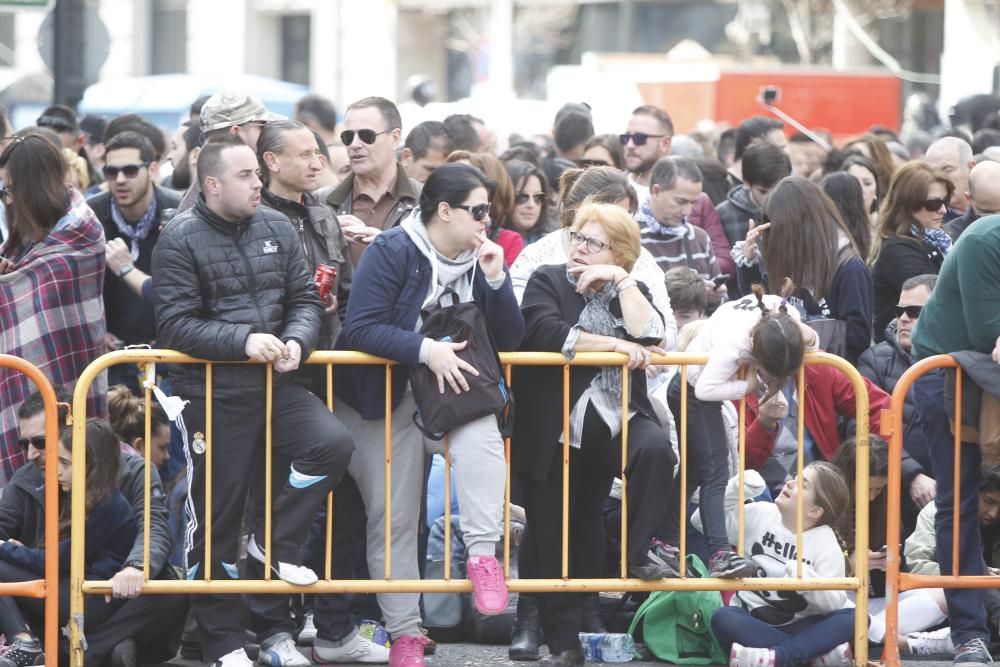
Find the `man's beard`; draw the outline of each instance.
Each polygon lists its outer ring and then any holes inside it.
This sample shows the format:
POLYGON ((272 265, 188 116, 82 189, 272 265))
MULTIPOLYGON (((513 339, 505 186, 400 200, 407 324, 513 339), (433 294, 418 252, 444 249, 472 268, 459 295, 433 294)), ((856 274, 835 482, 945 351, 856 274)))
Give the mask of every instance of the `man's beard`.
POLYGON ((185 191, 191 186, 191 172, 186 154, 185 157, 174 169, 171 179, 171 183, 174 189, 180 191, 185 191))
POLYGON ((658 157, 643 160, 636 169, 629 169, 629 172, 636 176, 640 176, 645 173, 648 173, 659 159, 658 157))

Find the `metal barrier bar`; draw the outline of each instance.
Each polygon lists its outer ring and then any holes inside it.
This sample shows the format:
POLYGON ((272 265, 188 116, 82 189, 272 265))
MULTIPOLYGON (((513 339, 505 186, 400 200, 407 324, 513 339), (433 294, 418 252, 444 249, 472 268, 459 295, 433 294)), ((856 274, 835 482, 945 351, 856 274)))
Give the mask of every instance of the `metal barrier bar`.
POLYGON ((631 372, 626 368, 622 368, 622 394, 621 407, 622 411, 621 444, 621 491, 622 495, 620 509, 621 513, 620 530, 620 576, 624 579, 628 577, 627 563, 628 543, 628 528, 627 477, 626 470, 628 463, 629 404, 630 396, 631 372))
POLYGON ((273 366, 269 363, 266 367, 265 412, 265 530, 264 577, 266 581, 272 581, 272 521, 273 443, 272 439, 273 403, 273 366))
MULTIPOLYGON (((624 355, 613 353, 588 353, 578 355, 570 364, 558 353, 506 353, 501 355, 509 379, 511 365, 563 366, 563 539, 561 579, 512 580, 508 587, 514 592, 579 591, 721 590, 854 590, 857 601, 855 655, 859 665, 867 661, 867 632, 868 428, 868 401, 864 383, 855 369, 842 359, 824 354, 808 355, 806 363, 834 366, 851 380, 856 396, 858 444, 856 536, 860 576, 803 580, 801 573, 802 500, 799 495, 797 577, 770 579, 679 579, 650 582, 627 578, 627 514, 628 398, 630 383, 624 355), (622 480, 623 484, 621 577, 612 579, 569 579, 568 555, 569 545, 569 377, 571 365, 623 367, 622 480)), ((189 581, 147 581, 143 592, 154 594, 171 593, 224 593, 451 592, 472 590, 471 581, 450 579, 450 539, 446 539, 445 580, 423 581, 392 580, 391 573, 391 518, 385 521, 386 548, 384 580, 340 581, 330 579, 330 550, 332 546, 332 495, 327 501, 327 577, 308 587, 297 587, 265 576, 265 580, 211 580, 211 566, 207 566, 205 579, 189 581)), ((332 365, 336 363, 386 366, 386 418, 385 427, 386 517, 391 517, 392 431, 392 362, 355 352, 318 352, 304 363, 327 365, 328 407, 332 407, 332 365)), ((76 389, 84 394, 99 372, 116 363, 162 361, 172 363, 207 363, 170 351, 127 350, 104 355, 83 373, 76 389)), ((679 426, 682 461, 687 461, 687 365, 704 365, 707 355, 673 354, 653 356, 655 364, 677 364, 681 366, 682 419, 679 426)), ((268 454, 267 483, 266 542, 270 553, 270 454, 271 372, 268 365, 266 450, 268 454)), ((83 609, 83 594, 102 594, 110 590, 110 582, 82 581, 82 576, 72 592, 72 609, 83 609)), ((505 571, 509 571, 510 439, 505 444, 507 456, 507 482, 505 488, 505 571)), ((799 480, 803 469, 804 372, 799 373, 799 480)), ((211 456, 211 364, 207 364, 206 456, 211 456)), ((681 466, 682 510, 681 553, 685 556, 687 476, 686 465, 681 466)), ((83 545, 83 520, 74 503, 73 542, 83 545)), ((739 475, 742 480, 746 447, 746 423, 741 417, 739 475)), ((450 456, 446 456, 446 519, 450 518, 450 456)), ((743 554, 744 510, 741 502, 739 513, 739 549, 743 554)), ((206 487, 206 516, 211 518, 211 488, 209 475, 206 487)), ((210 563, 211 530, 206 521, 206 563, 210 563)), ((740 405, 740 417, 746 414, 745 398, 740 405)), ((450 531, 450 520, 446 520, 446 533, 450 531)))
MULTIPOLYGON (((44 532, 45 544, 50 546, 45 551, 44 579, 40 580, 14 583, 0 583, 0 595, 44 599, 44 621, 45 635, 44 650, 47 661, 54 665, 58 656, 59 622, 59 579, 58 548, 51 547, 59 543, 59 531, 58 466, 56 461, 59 438, 58 402, 53 386, 45 375, 34 365, 20 358, 0 353, 0 367, 26 376, 35 386, 42 396, 45 420, 45 444, 48 464, 45 468, 45 525, 44 532)), ((81 571, 78 580, 84 579, 81 571)), ((86 398, 84 393, 84 407, 86 398)))
POLYGON ((212 449, 214 440, 213 429, 213 364, 207 364, 206 369, 206 423, 205 442, 206 474, 205 483, 206 487, 205 512, 204 578, 207 582, 212 580, 211 556, 212 552, 212 492, 213 462, 212 449))
POLYGON ((680 389, 681 393, 681 421, 679 433, 679 441, 681 484, 679 515, 680 526, 679 545, 680 569, 679 574, 682 579, 686 577, 687 535, 686 525, 687 517, 687 506, 689 494, 687 487, 688 425, 688 395, 689 391, 688 376, 688 365, 681 365, 680 389))
POLYGON ((805 369, 803 365, 797 374, 797 468, 796 481, 797 485, 796 492, 796 576, 802 579, 802 563, 804 520, 804 495, 801 488, 803 477, 805 455, 804 450, 805 422, 805 369))

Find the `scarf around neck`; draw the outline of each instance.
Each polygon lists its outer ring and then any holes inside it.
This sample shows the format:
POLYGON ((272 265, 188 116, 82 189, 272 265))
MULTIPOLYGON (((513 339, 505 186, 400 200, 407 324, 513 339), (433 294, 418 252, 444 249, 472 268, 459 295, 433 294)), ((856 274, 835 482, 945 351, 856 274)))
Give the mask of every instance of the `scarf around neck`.
POLYGON ((154 195, 145 213, 133 226, 126 220, 122 211, 112 194, 111 201, 111 210, 112 218, 120 234, 129 241, 131 254, 133 262, 138 261, 140 250, 139 243, 146 238, 152 230, 157 220, 158 203, 154 195))

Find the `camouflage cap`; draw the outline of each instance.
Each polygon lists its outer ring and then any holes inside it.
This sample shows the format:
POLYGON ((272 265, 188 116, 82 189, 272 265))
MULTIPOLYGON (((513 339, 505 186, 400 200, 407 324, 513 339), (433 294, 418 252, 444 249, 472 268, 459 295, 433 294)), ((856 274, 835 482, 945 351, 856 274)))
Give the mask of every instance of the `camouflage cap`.
POLYGON ((200 116, 200 121, 202 132, 206 132, 241 125, 254 121, 261 121, 282 120, 287 118, 279 114, 268 112, 261 100, 253 95, 230 91, 223 91, 212 96, 203 105, 200 116))

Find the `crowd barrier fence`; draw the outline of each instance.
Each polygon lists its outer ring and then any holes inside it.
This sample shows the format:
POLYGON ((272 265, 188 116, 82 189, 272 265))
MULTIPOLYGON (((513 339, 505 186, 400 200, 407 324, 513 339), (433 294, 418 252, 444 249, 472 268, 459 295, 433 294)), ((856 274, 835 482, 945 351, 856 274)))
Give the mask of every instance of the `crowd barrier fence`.
MULTIPOLYGON (((59 495, 57 455, 59 436, 58 404, 54 388, 46 377, 37 367, 18 357, 0 353, 0 367, 27 376, 41 394, 44 403, 46 464, 44 473, 45 485, 45 523, 44 536, 46 545, 59 545, 59 495)), ((47 548, 45 552, 44 579, 13 583, 0 583, 0 595, 44 599, 44 642, 43 646, 47 661, 54 665, 57 661, 59 634, 59 548, 47 548)))
MULTIPOLYGON (((627 355, 616 353, 579 353, 571 362, 558 353, 500 353, 509 383, 512 366, 558 366, 563 370, 562 402, 563 436, 562 578, 508 580, 511 592, 617 592, 670 590, 841 590, 853 592, 856 602, 854 654, 857 665, 867 664, 869 402, 865 385, 858 371, 841 357, 820 353, 807 355, 805 364, 832 366, 850 379, 856 398, 856 441, 857 445, 855 541, 858 558, 856 575, 839 578, 802 578, 803 495, 797 493, 797 576, 784 578, 710 579, 687 577, 650 582, 627 577, 627 477, 624 472, 628 456, 628 419, 623 420, 621 467, 622 491, 620 576, 616 578, 576 579, 569 577, 568 540, 570 366, 627 366, 627 355)), ((446 479, 445 518, 445 578, 440 580, 391 580, 391 521, 385 522, 387 548, 383 578, 367 580, 337 580, 331 579, 333 494, 328 497, 325 568, 316 585, 299 587, 271 578, 270 558, 271 522, 271 421, 273 368, 267 365, 265 386, 266 418, 265 448, 267 501, 265 519, 265 580, 215 580, 206 566, 202 580, 151 580, 148 568, 150 505, 150 451, 146 447, 145 578, 143 594, 300 593, 471 592, 471 582, 450 577, 450 478, 446 479)), ((205 436, 207 517, 211 517, 211 481, 213 368, 228 362, 209 362, 166 350, 131 349, 109 353, 94 361, 83 373, 74 390, 70 648, 73 666, 83 665, 84 595, 104 595, 111 592, 111 581, 84 581, 85 401, 90 386, 110 365, 136 363, 152 375, 150 364, 201 364, 206 366, 206 431, 205 436)), ((386 367, 386 516, 391 516, 391 479, 392 361, 357 352, 314 352, 304 364, 325 366, 327 408, 334 410, 334 368, 346 365, 378 365, 386 367)), ((654 356, 654 364, 680 366, 682 392, 679 443, 682 459, 686 459, 687 429, 688 366, 705 364, 708 355, 670 353, 654 356)), ((744 552, 743 480, 746 441, 745 400, 739 406, 740 499, 738 551, 744 552)), ((504 572, 510 573, 510 439, 505 442, 507 469, 504 518, 504 572)), ((804 417, 805 369, 798 373, 798 479, 804 467, 804 417)), ((680 466, 681 516, 686 518, 687 478, 685 466, 680 466)), ((622 410, 627 415, 629 399, 629 372, 623 372, 622 410)), ((206 563, 210 563, 211 520, 206 521, 206 563)), ((683 527, 680 547, 682 568, 686 547, 683 527)), ((148 408, 152 398, 148 385, 144 397, 148 408)), ((147 409, 147 443, 151 426, 147 409)), ((511 385, 516 398, 518 387, 511 385)))

